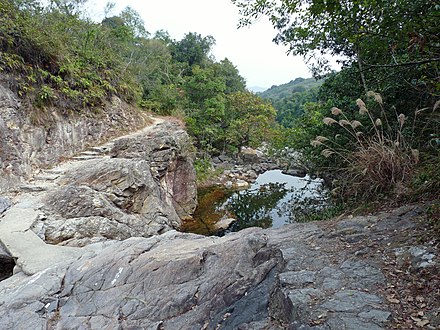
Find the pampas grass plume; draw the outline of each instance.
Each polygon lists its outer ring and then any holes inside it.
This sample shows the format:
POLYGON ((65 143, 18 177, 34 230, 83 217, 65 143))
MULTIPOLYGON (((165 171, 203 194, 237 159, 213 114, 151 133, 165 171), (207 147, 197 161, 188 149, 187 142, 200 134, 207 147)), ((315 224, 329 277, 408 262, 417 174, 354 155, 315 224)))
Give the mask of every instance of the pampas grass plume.
POLYGON ((336 107, 332 107, 331 109, 331 113, 334 115, 340 115, 342 114, 342 110, 340 110, 340 109, 336 107))
POLYGON ((329 117, 325 117, 323 120, 324 124, 329 125, 327 126, 331 125, 335 123, 336 123, 338 122, 334 119, 329 117))
POLYGON ((360 126, 362 126, 362 123, 356 120, 353 120, 351 123, 352 128, 355 129, 360 126))

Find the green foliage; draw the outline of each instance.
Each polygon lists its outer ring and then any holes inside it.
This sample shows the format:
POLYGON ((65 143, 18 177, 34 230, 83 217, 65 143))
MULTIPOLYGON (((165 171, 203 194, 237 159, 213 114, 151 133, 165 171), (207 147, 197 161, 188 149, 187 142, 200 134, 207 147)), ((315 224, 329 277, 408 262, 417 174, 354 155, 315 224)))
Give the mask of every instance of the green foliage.
POLYGON ((39 107, 54 105, 64 109, 80 110, 86 107, 95 107, 100 105, 112 95, 117 95, 130 103, 138 98, 139 90, 133 77, 130 73, 131 63, 127 55, 127 48, 134 45, 134 36, 128 32, 121 34, 115 30, 124 28, 124 20, 119 25, 111 28, 107 25, 94 23, 80 18, 80 7, 85 1, 52 1, 48 7, 37 6, 37 2, 26 2, 17 7, 14 2, 2 0, 1 7, 3 12, 0 33, 1 38, 0 49, 2 55, 0 59, 4 73, 12 75, 17 93, 39 107))
POLYGON ((275 127, 275 118, 276 112, 270 103, 251 93, 247 92, 237 92, 228 96, 228 102, 225 127, 226 141, 228 145, 236 146, 238 149, 243 146, 247 146, 256 147, 266 140, 270 137, 275 127))
POLYGON ((197 182, 199 186, 203 185, 211 179, 217 177, 221 174, 223 170, 219 168, 220 169, 214 169, 209 158, 197 158, 194 163, 194 167, 196 172, 197 182))
POLYGON ((212 36, 202 37, 200 34, 191 32, 186 34, 183 39, 177 42, 172 43, 171 50, 172 55, 174 59, 178 62, 185 64, 189 69, 189 71, 192 66, 197 65, 203 67, 206 62, 209 62, 209 55, 212 48, 215 44, 215 40, 212 36))
MULTIPOLYGON (((379 1, 375 0, 342 2, 313 0, 286 1, 264 0, 232 0, 240 9, 243 18, 241 24, 246 25, 263 15, 267 16, 278 31, 276 41, 288 45, 292 53, 302 55, 308 60, 312 60, 312 70, 316 76, 330 72, 321 56, 326 54, 342 56, 343 70, 331 73, 319 89, 316 104, 309 103, 300 118, 293 121, 287 116, 290 126, 279 135, 277 143, 290 145, 301 151, 310 167, 316 171, 326 171, 328 175, 338 179, 342 195, 374 196, 378 193, 393 192, 398 195, 407 194, 409 177, 416 171, 419 184, 426 173, 432 174, 423 187, 439 187, 435 175, 429 172, 428 159, 438 159, 440 132, 439 108, 440 82, 440 26, 438 22, 439 5, 436 1, 410 0, 379 1), (326 146, 323 150, 314 149, 304 143, 312 136, 313 145, 326 146), (324 117, 331 106, 340 118, 324 117), (364 115, 357 113, 364 98, 371 96, 369 102, 361 107, 364 115), (319 118, 332 125, 315 124, 319 118), (374 90, 387 97, 383 101, 380 95, 369 91, 374 90), (358 107, 352 102, 359 98, 358 107), (423 170, 415 171, 418 166, 423 170)), ((295 104, 288 104, 291 112, 295 109, 295 104)))
POLYGON ((303 78, 297 78, 288 83, 278 86, 273 86, 269 89, 261 93, 257 94, 263 98, 270 100, 277 112, 276 121, 285 127, 292 127, 297 118, 298 118, 304 113, 306 104, 310 102, 317 102, 317 94, 318 88, 322 83, 322 81, 317 81, 312 78, 305 79, 303 78))
POLYGON ((265 91, 257 94, 265 99, 270 99, 274 101, 281 100, 290 97, 294 93, 300 93, 312 89, 319 87, 324 82, 313 78, 297 78, 285 84, 277 86, 273 86, 265 91))

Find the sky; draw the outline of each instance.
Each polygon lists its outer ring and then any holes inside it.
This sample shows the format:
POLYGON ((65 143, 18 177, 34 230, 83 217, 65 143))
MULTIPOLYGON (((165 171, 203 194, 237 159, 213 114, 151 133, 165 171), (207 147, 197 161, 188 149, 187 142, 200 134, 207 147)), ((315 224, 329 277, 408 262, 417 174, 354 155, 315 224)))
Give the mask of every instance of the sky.
MULTIPOLYGON (((174 40, 181 40, 187 32, 197 32, 204 37, 210 35, 215 38, 216 44, 213 48, 213 55, 217 61, 227 58, 234 64, 245 79, 249 89, 256 86, 265 88, 286 83, 298 77, 309 78, 311 74, 301 57, 286 55, 287 47, 275 44, 272 40, 277 33, 266 18, 262 19, 248 27, 237 29, 239 18, 238 8, 228 0, 146 0, 142 1, 126 0, 113 0, 116 6, 110 15, 118 15, 127 5, 139 12, 145 23, 146 30, 152 34, 156 31, 161 29, 167 31, 174 40)), ((101 20, 104 16, 104 10, 107 0, 89 0, 90 15, 101 20)))

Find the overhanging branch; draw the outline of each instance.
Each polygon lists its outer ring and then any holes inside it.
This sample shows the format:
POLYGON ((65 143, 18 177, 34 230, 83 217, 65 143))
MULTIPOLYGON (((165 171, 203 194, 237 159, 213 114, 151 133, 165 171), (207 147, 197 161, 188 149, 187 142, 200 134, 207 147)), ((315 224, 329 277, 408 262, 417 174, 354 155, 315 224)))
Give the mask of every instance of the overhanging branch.
POLYGON ((367 68, 363 71, 370 69, 371 68, 382 68, 393 67, 410 66, 424 64, 434 62, 440 62, 440 58, 431 58, 433 59, 428 59, 417 61, 408 62, 393 64, 386 64, 380 65, 368 64, 364 63, 364 64, 367 68))

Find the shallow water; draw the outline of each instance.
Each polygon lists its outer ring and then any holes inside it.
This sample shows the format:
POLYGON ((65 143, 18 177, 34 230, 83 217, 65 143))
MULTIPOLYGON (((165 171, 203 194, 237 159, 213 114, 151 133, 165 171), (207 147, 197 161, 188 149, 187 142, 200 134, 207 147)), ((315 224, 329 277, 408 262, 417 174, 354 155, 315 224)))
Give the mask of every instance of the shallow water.
POLYGON ((295 221, 296 215, 304 207, 312 203, 316 209, 326 204, 321 179, 312 179, 308 176, 301 178, 283 174, 280 170, 271 170, 260 175, 255 182, 248 189, 237 191, 229 191, 222 188, 215 187, 199 192, 199 205, 194 215, 194 220, 185 223, 183 231, 192 232, 206 235, 221 234, 231 231, 237 231, 249 227, 276 228, 295 221), (220 230, 214 226, 219 221, 226 218, 233 218, 237 220, 226 230, 220 230))

